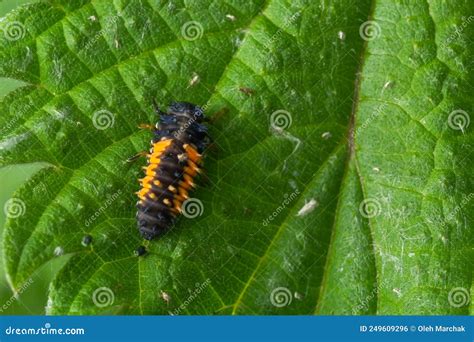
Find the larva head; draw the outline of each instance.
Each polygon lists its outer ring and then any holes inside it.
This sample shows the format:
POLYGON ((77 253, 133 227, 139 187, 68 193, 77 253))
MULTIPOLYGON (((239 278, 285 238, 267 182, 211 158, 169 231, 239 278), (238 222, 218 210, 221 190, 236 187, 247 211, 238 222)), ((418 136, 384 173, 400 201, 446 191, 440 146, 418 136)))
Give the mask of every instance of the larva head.
POLYGON ((173 102, 169 108, 169 114, 179 117, 182 117, 194 122, 194 121, 200 123, 205 119, 203 110, 200 107, 190 103, 186 102, 173 102))

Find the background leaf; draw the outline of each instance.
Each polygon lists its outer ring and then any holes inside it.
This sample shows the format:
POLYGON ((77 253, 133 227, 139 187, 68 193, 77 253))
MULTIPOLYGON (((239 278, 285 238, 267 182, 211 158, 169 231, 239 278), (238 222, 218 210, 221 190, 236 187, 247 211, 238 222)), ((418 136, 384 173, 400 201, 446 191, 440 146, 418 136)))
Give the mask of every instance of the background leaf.
POLYGON ((85 1, 45 1, 15 10, 5 18, 0 43, 0 75, 28 83, 2 99, 0 161, 2 165, 42 162, 44 167, 15 194, 21 216, 10 211, 3 242, 4 263, 12 287, 18 291, 45 263, 57 258, 68 258, 49 288, 48 313, 63 314, 468 314, 472 279, 473 236, 472 227, 472 128, 468 125, 472 108, 472 19, 473 4, 466 1, 330 1, 85 1), (130 164, 124 161, 138 151, 148 149, 149 133, 137 130, 138 124, 156 122, 151 103, 154 97, 163 108, 173 100, 189 101, 204 106, 208 115, 217 117, 210 129, 217 149, 206 151, 206 179, 194 195, 204 206, 199 218, 183 218, 161 239, 148 244, 149 255, 137 259, 132 253, 141 242, 134 217, 141 162, 130 164), (94 237, 90 246, 80 244, 85 234, 94 237), (16 31, 6 30, 14 22, 16 31))

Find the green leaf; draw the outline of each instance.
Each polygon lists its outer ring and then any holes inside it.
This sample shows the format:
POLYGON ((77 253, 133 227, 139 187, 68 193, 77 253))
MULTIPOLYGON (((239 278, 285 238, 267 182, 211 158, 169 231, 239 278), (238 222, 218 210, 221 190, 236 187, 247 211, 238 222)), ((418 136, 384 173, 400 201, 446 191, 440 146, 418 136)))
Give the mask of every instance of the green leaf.
POLYGON ((47 311, 56 314, 463 314, 472 313, 473 212, 473 129, 468 124, 473 108, 472 43, 474 2, 430 0, 426 2, 274 0, 228 1, 55 1, 33 4, 9 13, 2 24, 16 23, 17 35, 4 28, 0 40, 0 76, 27 82, 1 101, 0 164, 4 165, 43 162, 45 167, 17 191, 4 236, 3 251, 9 282, 16 291, 46 262, 65 254, 69 259, 51 284, 47 311), (209 129, 216 145, 205 154, 206 177, 193 195, 203 207, 196 218, 181 217, 173 229, 161 239, 147 243, 148 255, 138 258, 132 252, 143 243, 135 226, 135 201, 143 162, 127 163, 126 158, 149 147, 150 133, 138 130, 137 125, 157 121, 151 104, 154 97, 163 108, 173 100, 188 101, 204 106, 208 115, 215 118, 209 129), (91 235, 93 242, 85 247, 81 242, 84 236, 91 235))

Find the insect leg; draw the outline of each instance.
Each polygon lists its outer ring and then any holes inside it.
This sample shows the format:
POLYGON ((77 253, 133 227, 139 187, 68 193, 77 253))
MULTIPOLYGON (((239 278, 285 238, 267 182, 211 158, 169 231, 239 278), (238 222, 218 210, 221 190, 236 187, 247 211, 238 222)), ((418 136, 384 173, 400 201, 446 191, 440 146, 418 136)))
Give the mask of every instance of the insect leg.
POLYGON ((148 153, 147 151, 142 151, 138 153, 128 158, 127 157, 127 162, 133 162, 137 160, 137 159, 141 157, 145 157, 149 154, 148 153))
POLYGON ((138 128, 142 129, 155 130, 155 126, 150 124, 139 124, 138 128))
POLYGON ((161 111, 155 98, 153 98, 152 101, 153 108, 157 115, 161 116, 162 115, 166 115, 166 113, 162 111, 161 111))

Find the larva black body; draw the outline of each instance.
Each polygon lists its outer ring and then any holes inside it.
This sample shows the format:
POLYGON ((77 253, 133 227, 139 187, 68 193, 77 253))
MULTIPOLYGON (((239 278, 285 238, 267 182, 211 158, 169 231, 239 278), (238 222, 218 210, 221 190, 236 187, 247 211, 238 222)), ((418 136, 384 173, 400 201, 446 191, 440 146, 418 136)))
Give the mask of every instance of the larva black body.
POLYGON ((154 129, 154 136, 150 152, 147 156, 148 160, 148 166, 144 167, 146 174, 144 178, 140 179, 141 189, 138 193, 139 200, 137 204, 137 218, 138 228, 143 238, 150 240, 164 233, 173 225, 175 217, 181 212, 182 204, 188 197, 188 191, 194 187, 193 179, 200 171, 201 155, 210 142, 206 125, 202 124, 204 117, 203 109, 193 104, 185 102, 175 102, 170 105, 167 113, 158 111, 160 118, 154 129))

